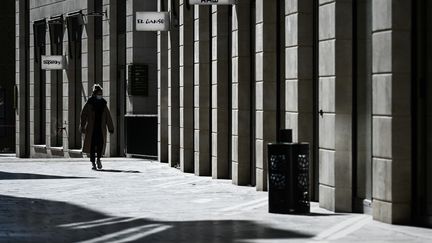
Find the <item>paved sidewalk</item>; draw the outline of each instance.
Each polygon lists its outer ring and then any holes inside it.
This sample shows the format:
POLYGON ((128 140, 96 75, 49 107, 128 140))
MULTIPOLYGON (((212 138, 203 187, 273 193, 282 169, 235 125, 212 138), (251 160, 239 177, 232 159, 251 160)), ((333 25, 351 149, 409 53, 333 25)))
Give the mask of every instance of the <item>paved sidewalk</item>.
POLYGON ((373 221, 370 216, 357 214, 336 214, 319 208, 317 204, 312 205, 312 214, 308 216, 267 214, 267 192, 256 192, 255 188, 233 186, 229 180, 213 180, 207 177, 197 177, 191 174, 185 174, 162 163, 133 159, 105 159, 104 170, 98 172, 90 170, 90 163, 82 159, 37 159, 23 160, 0 157, 0 242, 84 242, 88 243, 111 242, 282 242, 432 242, 432 229, 389 225, 373 221))

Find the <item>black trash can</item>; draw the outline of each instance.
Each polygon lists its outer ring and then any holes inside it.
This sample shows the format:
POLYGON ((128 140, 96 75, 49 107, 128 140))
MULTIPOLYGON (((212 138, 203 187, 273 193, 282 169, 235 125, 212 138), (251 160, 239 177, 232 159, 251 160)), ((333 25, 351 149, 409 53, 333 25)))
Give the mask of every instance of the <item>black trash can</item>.
POLYGON ((294 214, 306 214, 310 212, 309 172, 309 144, 305 143, 280 143, 276 144, 268 144, 269 180, 269 213, 294 214))

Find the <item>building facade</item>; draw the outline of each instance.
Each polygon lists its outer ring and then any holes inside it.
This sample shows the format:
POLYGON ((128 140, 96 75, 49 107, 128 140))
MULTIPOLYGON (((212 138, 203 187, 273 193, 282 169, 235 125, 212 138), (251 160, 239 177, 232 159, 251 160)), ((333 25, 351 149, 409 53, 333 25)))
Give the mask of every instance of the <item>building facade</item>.
POLYGON ((126 122, 134 118, 145 117, 155 117, 152 127, 156 126, 157 106, 157 79, 156 32, 134 32, 134 16, 137 11, 157 11, 157 1, 142 1, 62 0, 54 1, 16 0, 17 29, 16 34, 17 72, 16 85, 19 91, 16 147, 17 155, 21 157, 82 157, 82 135, 79 129, 81 109, 91 94, 91 88, 96 83, 101 85, 115 124, 115 133, 108 137, 106 156, 125 156, 127 147, 126 122), (43 70, 41 59, 44 55, 64 55, 64 68, 60 70, 43 70), (145 94, 137 92, 138 88, 130 78, 135 76, 127 75, 143 65, 146 71, 145 94))
POLYGON ((362 212, 372 214, 375 219, 390 223, 411 223, 432 224, 432 174, 430 130, 431 93, 430 74, 431 3, 425 0, 238 0, 234 5, 193 5, 187 0, 161 0, 157 1, 81 0, 46 1, 16 0, 17 26, 17 84, 18 95, 16 154, 22 157, 81 156, 81 141, 76 119, 92 84, 101 83, 113 114, 117 132, 109 138, 108 156, 125 156, 125 121, 128 115, 157 115, 157 154, 159 160, 188 173, 220 179, 231 179, 234 184, 254 187, 265 192, 268 187, 267 143, 277 142, 280 129, 292 129, 294 142, 310 143, 311 197, 322 207, 337 212, 362 212), (170 31, 148 32, 135 32, 135 15, 137 11, 170 12, 171 26, 170 31), (130 64, 148 64, 148 96, 133 96, 128 88, 131 82, 127 75, 130 64), (59 71, 41 71, 39 57, 45 53, 66 55, 67 69, 59 71))
POLYGON ((174 24, 170 31, 158 33, 159 151, 159 160, 180 167, 183 171, 223 179, 232 179, 234 184, 256 186, 257 190, 268 190, 267 144, 278 140, 278 130, 292 129, 294 142, 308 142, 311 148, 311 181, 312 199, 319 201, 320 206, 338 212, 363 212, 373 214, 374 218, 388 223, 424 222, 430 220, 431 197, 429 176, 431 172, 431 164, 428 158, 428 101, 420 97, 428 97, 427 70, 429 65, 427 56, 430 20, 427 16, 430 10, 428 1, 322 0, 318 1, 310 0, 238 1, 233 5, 191 5, 187 0, 168 0, 159 2, 159 11, 171 11, 174 24))

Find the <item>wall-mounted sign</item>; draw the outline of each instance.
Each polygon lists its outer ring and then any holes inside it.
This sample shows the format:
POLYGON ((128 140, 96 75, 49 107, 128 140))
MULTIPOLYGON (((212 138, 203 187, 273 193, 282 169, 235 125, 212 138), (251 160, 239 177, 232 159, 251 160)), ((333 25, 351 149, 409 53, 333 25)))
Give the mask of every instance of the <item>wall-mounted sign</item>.
POLYGON ((192 5, 233 5, 237 4, 237 0, 189 0, 189 3, 192 5))
POLYGON ((64 69, 64 57, 61 55, 42 55, 41 58, 41 68, 44 70, 59 70, 64 69))
POLYGON ((136 15, 136 30, 139 31, 169 31, 170 25, 170 17, 169 12, 137 12, 136 15))

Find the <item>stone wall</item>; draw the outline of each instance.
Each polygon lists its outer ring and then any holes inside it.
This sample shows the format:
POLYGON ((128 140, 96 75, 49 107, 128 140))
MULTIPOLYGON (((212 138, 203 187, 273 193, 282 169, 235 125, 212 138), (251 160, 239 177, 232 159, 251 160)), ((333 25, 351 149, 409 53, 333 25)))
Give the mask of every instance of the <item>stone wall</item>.
POLYGON ((405 223, 410 221, 411 207, 411 172, 412 168, 411 155, 411 139, 411 54, 410 42, 411 34, 411 4, 407 1, 373 1, 372 10, 373 20, 372 24, 373 58, 373 83, 373 195, 373 215, 375 219, 390 223, 405 223))

